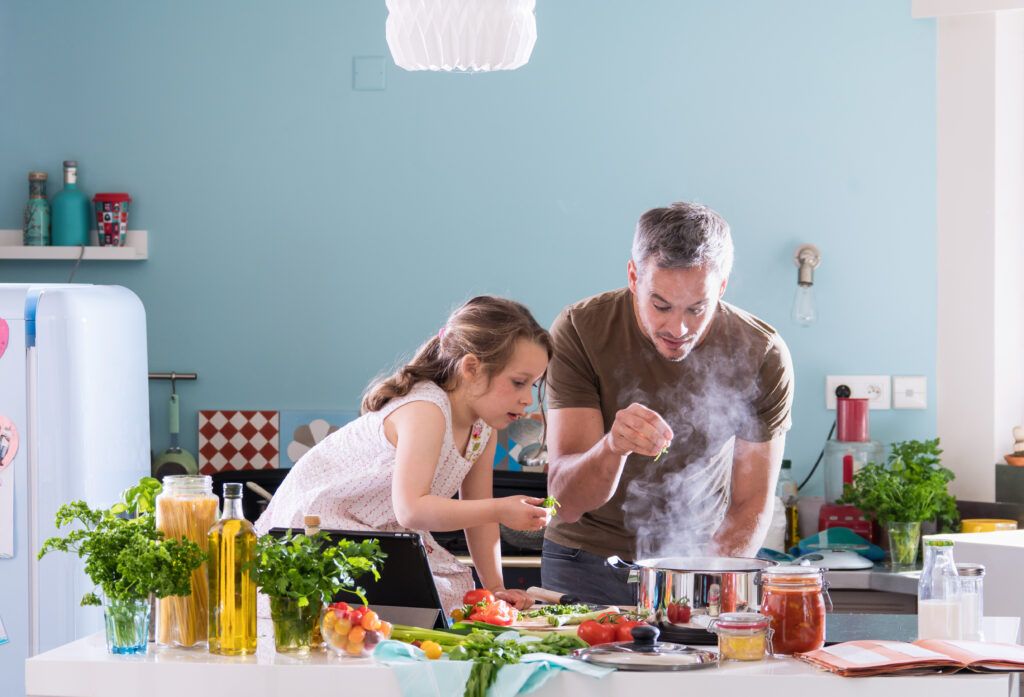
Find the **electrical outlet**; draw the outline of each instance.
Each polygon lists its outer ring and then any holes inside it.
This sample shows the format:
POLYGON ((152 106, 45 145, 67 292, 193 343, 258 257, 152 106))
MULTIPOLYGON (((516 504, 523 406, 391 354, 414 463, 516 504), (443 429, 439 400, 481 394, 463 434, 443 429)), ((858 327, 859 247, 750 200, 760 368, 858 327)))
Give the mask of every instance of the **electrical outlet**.
POLYGON ((850 398, 869 398, 869 410, 887 410, 891 408, 891 389, 890 376, 884 375, 827 375, 826 380, 826 409, 836 409, 836 396, 835 391, 838 386, 845 385, 849 387, 851 391, 850 398))

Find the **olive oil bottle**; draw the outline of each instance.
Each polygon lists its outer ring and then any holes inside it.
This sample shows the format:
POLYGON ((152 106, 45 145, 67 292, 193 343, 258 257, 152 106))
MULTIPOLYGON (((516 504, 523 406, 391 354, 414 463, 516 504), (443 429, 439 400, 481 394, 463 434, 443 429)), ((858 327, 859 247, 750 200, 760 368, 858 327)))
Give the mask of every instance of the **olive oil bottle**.
POLYGON ((209 649, 211 653, 223 655, 241 655, 255 653, 257 645, 256 614, 257 594, 255 580, 243 566, 253 558, 257 538, 252 524, 244 518, 242 510, 242 485, 237 483, 224 483, 224 512, 208 533, 209 605, 209 649))

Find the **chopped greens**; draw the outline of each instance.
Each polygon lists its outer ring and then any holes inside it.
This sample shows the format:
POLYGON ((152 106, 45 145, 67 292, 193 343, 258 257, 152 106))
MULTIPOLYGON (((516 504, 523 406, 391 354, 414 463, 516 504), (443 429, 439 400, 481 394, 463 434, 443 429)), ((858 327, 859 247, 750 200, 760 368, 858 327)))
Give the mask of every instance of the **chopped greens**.
POLYGON ((552 605, 545 605, 532 610, 521 612, 521 616, 531 618, 558 615, 583 614, 590 611, 590 607, 582 604, 554 604, 552 605))
POLYGON ((662 456, 667 454, 669 449, 669 445, 667 443, 660 452, 655 457, 653 462, 657 462, 660 458, 662 456))
POLYGON ((449 656, 450 660, 460 660, 473 661, 473 666, 465 688, 464 697, 485 697, 488 689, 496 680, 498 670, 503 665, 518 663, 521 656, 527 653, 548 653, 558 655, 566 655, 576 649, 586 647, 585 642, 575 636, 553 633, 539 640, 529 640, 517 639, 516 633, 508 633, 495 637, 486 632, 473 631, 469 636, 450 651, 449 656))

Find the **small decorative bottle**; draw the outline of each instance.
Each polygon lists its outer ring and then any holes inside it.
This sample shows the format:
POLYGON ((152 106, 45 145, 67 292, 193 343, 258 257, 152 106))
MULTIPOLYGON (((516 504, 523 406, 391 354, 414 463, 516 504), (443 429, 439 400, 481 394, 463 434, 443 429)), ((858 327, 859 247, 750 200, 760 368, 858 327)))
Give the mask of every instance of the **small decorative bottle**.
POLYGON ((50 244, 50 205, 46 198, 46 188, 47 174, 43 172, 29 172, 29 198, 24 211, 24 221, 23 226, 25 246, 44 246, 50 244))
MULTIPOLYGON (((308 538, 320 532, 320 520, 319 516, 313 515, 304 515, 304 533, 308 538)), ((320 627, 319 617, 314 627, 311 645, 312 650, 322 650, 326 647, 320 627)), ((324 598, 324 605, 331 603, 331 598, 324 598)))
POLYGON ((251 572, 244 567, 254 559, 257 536, 251 523, 245 519, 242 510, 242 485, 238 483, 225 483, 223 513, 208 533, 209 575, 209 652, 222 655, 241 655, 255 653, 257 645, 256 605, 257 599, 256 585, 251 572))
POLYGON ((88 197, 77 187, 77 161, 64 161, 64 187, 52 200, 52 233, 51 238, 53 246, 68 246, 87 245, 90 226, 89 203, 88 197))

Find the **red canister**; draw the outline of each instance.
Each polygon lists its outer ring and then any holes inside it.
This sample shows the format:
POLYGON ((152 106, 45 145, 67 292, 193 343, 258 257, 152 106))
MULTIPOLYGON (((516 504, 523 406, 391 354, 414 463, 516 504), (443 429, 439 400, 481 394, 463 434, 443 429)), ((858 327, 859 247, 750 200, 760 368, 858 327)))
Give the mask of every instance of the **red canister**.
POLYGON ((837 440, 847 442, 865 442, 869 440, 868 423, 869 400, 865 398, 837 398, 837 440))
POLYGON ((127 193, 99 193, 94 196, 93 200, 97 230, 97 237, 99 246, 124 246, 126 236, 129 205, 131 198, 127 193))

